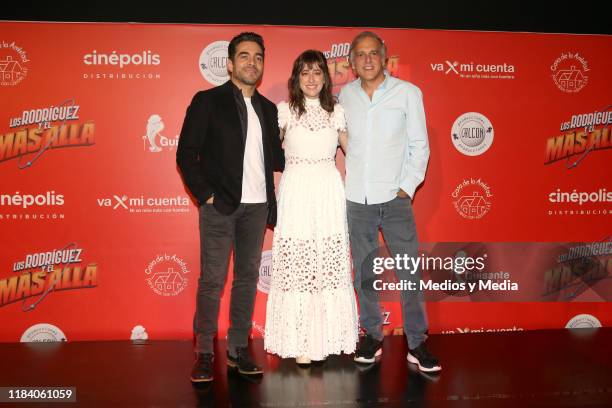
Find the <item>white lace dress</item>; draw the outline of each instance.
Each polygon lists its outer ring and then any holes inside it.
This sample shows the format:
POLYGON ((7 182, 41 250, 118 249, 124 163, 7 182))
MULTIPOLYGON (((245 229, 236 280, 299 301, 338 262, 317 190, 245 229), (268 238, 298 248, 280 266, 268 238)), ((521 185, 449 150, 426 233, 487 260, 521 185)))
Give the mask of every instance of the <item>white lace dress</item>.
POLYGON ((314 360, 322 360, 328 355, 354 352, 358 336, 358 317, 351 272, 344 186, 335 164, 339 130, 347 129, 341 105, 336 105, 331 115, 322 108, 318 100, 307 100, 306 111, 299 119, 284 101, 278 105, 279 126, 286 129, 284 141, 286 164, 279 186, 278 220, 274 231, 271 285, 267 303, 264 343, 265 349, 284 358, 304 356, 314 360))

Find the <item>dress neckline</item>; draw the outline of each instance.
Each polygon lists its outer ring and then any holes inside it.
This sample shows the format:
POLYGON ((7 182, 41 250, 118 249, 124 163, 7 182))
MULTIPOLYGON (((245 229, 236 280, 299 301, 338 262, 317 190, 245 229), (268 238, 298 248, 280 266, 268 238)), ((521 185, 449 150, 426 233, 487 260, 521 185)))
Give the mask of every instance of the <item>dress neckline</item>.
POLYGON ((318 106, 320 105, 320 101, 319 98, 314 99, 308 98, 305 97, 305 105, 308 106, 318 106))

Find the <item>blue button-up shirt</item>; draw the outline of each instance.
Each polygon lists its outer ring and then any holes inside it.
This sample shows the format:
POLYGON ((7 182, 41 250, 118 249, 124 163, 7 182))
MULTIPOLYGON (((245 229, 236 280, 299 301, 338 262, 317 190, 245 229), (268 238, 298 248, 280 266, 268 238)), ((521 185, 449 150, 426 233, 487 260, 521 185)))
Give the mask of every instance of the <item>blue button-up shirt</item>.
POLYGON ((340 91, 339 100, 345 111, 348 127, 348 143, 346 159, 346 177, 345 182, 347 199, 356 203, 373 204, 388 202, 395 198, 400 188, 413 197, 417 186, 423 181, 429 157, 429 146, 421 90, 411 83, 392 77, 385 71, 386 78, 374 92, 371 100, 361 86, 360 78, 348 84, 340 91))

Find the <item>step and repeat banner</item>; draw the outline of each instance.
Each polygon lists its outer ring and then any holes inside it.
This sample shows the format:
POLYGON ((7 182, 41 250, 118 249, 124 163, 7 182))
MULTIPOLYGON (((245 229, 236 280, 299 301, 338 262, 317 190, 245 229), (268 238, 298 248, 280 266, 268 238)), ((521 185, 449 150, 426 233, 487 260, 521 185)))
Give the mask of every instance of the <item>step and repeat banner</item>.
MULTIPOLYGON (((336 93, 355 77, 348 62, 349 43, 362 29, 218 25, 85 24, 1 22, 0 37, 0 342, 104 339, 191 339, 200 259, 197 209, 185 188, 175 164, 176 147, 186 109, 195 93, 227 82, 227 42, 240 31, 255 31, 264 36, 266 47, 265 72, 259 91, 276 103, 287 98, 286 85, 294 59, 305 49, 319 49, 327 55, 336 93)), ((431 153, 427 176, 414 201, 431 333, 493 332, 551 328, 612 326, 611 233, 612 198, 611 167, 612 40, 610 36, 392 29, 375 29, 389 47, 388 73, 417 85, 423 91, 431 153)), ((402 334, 401 314, 390 268, 401 266, 381 263, 381 295, 386 334, 402 334)), ((252 336, 262 336, 270 274, 272 230, 266 231, 252 336)), ((227 333, 230 284, 226 285, 221 305, 220 337, 227 333)), ((344 158, 339 150, 336 165, 344 173, 344 158)))

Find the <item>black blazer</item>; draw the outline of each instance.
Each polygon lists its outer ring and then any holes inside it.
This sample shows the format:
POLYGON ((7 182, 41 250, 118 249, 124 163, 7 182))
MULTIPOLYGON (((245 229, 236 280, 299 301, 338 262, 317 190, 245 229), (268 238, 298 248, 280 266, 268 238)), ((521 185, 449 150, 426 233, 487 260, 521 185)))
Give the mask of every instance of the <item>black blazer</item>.
MULTIPOLYGON (((241 203, 243 167, 247 129, 247 109, 241 90, 230 81, 222 85, 196 94, 187 110, 180 136, 177 152, 177 162, 186 185, 199 204, 203 204, 214 194, 214 206, 220 213, 228 215, 234 212, 241 203)), ((276 204, 273 171, 282 171, 284 167, 284 155, 280 143, 276 105, 256 91, 250 100, 259 119, 262 130, 264 161, 268 211, 268 224, 276 225, 276 204)))

